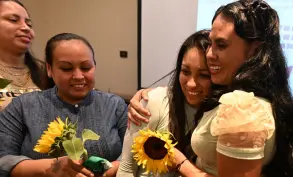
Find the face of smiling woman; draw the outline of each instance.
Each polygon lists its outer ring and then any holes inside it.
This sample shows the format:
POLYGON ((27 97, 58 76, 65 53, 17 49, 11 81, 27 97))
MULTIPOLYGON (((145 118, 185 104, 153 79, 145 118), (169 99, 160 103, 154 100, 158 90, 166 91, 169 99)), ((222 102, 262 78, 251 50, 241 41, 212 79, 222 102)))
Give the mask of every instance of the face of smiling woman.
POLYGON ((68 40, 60 41, 55 43, 55 47, 53 52, 53 56, 52 65, 47 64, 48 76, 52 77, 58 89, 58 96, 63 100, 68 103, 75 104, 83 100, 87 95, 94 87, 95 81, 95 66, 93 53, 91 49, 81 40, 71 39, 73 40, 68 40))
POLYGON ((206 66, 205 54, 202 50, 197 47, 195 47, 188 50, 187 51, 184 56, 182 62, 181 69, 179 77, 179 81, 181 86, 181 88, 186 99, 187 103, 194 107, 198 107, 203 100, 209 93, 211 85, 210 74, 207 65, 206 66))
POLYGON ((255 48, 255 45, 251 45, 244 40, 235 33, 234 26, 234 22, 232 19, 221 14, 219 14, 214 21, 212 25, 212 29, 210 34, 210 38, 212 42, 212 44, 207 53, 207 61, 211 75, 211 79, 213 83, 223 85, 228 85, 232 82, 232 78, 239 68, 252 54, 255 48))

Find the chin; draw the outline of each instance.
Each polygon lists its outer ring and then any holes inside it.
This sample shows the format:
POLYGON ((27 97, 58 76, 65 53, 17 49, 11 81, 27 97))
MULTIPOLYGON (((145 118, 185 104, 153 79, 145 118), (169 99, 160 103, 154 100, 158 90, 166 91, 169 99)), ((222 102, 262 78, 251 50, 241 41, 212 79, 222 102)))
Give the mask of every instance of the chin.
POLYGON ((211 79, 213 84, 217 84, 222 85, 223 84, 223 80, 221 78, 217 77, 212 77, 211 79))
POLYGON ((193 101, 189 100, 188 103, 191 107, 197 108, 200 104, 200 101, 191 100, 193 101))
POLYGON ((81 92, 75 93, 77 92, 74 92, 70 93, 70 94, 72 98, 80 99, 84 99, 87 95, 89 92, 81 92))

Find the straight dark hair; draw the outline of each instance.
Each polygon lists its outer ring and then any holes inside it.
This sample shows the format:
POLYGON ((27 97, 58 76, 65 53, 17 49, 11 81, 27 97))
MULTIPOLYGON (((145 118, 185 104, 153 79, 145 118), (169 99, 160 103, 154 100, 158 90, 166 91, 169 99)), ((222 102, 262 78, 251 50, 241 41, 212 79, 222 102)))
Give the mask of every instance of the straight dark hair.
MULTIPOLYGON (((179 50, 177 58, 176 65, 169 84, 168 94, 169 102, 169 112, 170 124, 169 128, 178 143, 178 149, 182 151, 185 155, 189 151, 187 147, 190 146, 191 131, 186 137, 186 131, 185 127, 187 120, 185 110, 185 104, 186 100, 179 81, 179 76, 181 71, 181 67, 184 56, 189 49, 196 48, 203 51, 206 55, 206 51, 210 43, 209 34, 210 30, 200 30, 187 38, 182 45, 179 50)), ((199 107, 194 121, 195 123, 193 129, 196 125, 196 123, 202 116, 204 111, 206 111, 208 107, 213 108, 214 107, 213 103, 218 103, 213 101, 208 99, 202 101, 206 103, 199 107)))

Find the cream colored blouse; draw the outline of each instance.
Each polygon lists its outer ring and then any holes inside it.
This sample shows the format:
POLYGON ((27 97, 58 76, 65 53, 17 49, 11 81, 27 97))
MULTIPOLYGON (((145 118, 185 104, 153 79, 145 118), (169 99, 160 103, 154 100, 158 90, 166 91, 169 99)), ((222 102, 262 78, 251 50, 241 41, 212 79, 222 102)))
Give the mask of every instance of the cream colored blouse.
POLYGON ((220 105, 216 108, 208 112, 206 112, 193 133, 191 141, 192 148, 198 157, 195 163, 198 168, 207 173, 217 176, 217 152, 229 157, 240 159, 252 160, 255 159, 263 159, 263 165, 269 164, 275 152, 275 123, 270 102, 261 98, 255 97, 253 93, 249 93, 237 90, 236 91, 222 95, 220 99, 220 105))

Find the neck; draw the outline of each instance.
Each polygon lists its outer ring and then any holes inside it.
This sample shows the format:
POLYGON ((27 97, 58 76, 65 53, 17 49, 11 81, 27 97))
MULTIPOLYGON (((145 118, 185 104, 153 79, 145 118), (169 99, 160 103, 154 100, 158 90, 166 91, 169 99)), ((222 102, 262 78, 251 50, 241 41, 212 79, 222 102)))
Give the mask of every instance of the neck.
POLYGON ((61 94, 60 94, 59 90, 57 90, 57 94, 58 96, 62 101, 72 105, 78 104, 82 102, 85 98, 86 97, 82 98, 77 98, 67 97, 61 94))
POLYGON ((11 66, 19 68, 24 68, 25 66, 25 53, 14 54, 6 50, 1 50, 0 48, 0 62, 4 63, 3 64, 7 66, 11 66))

